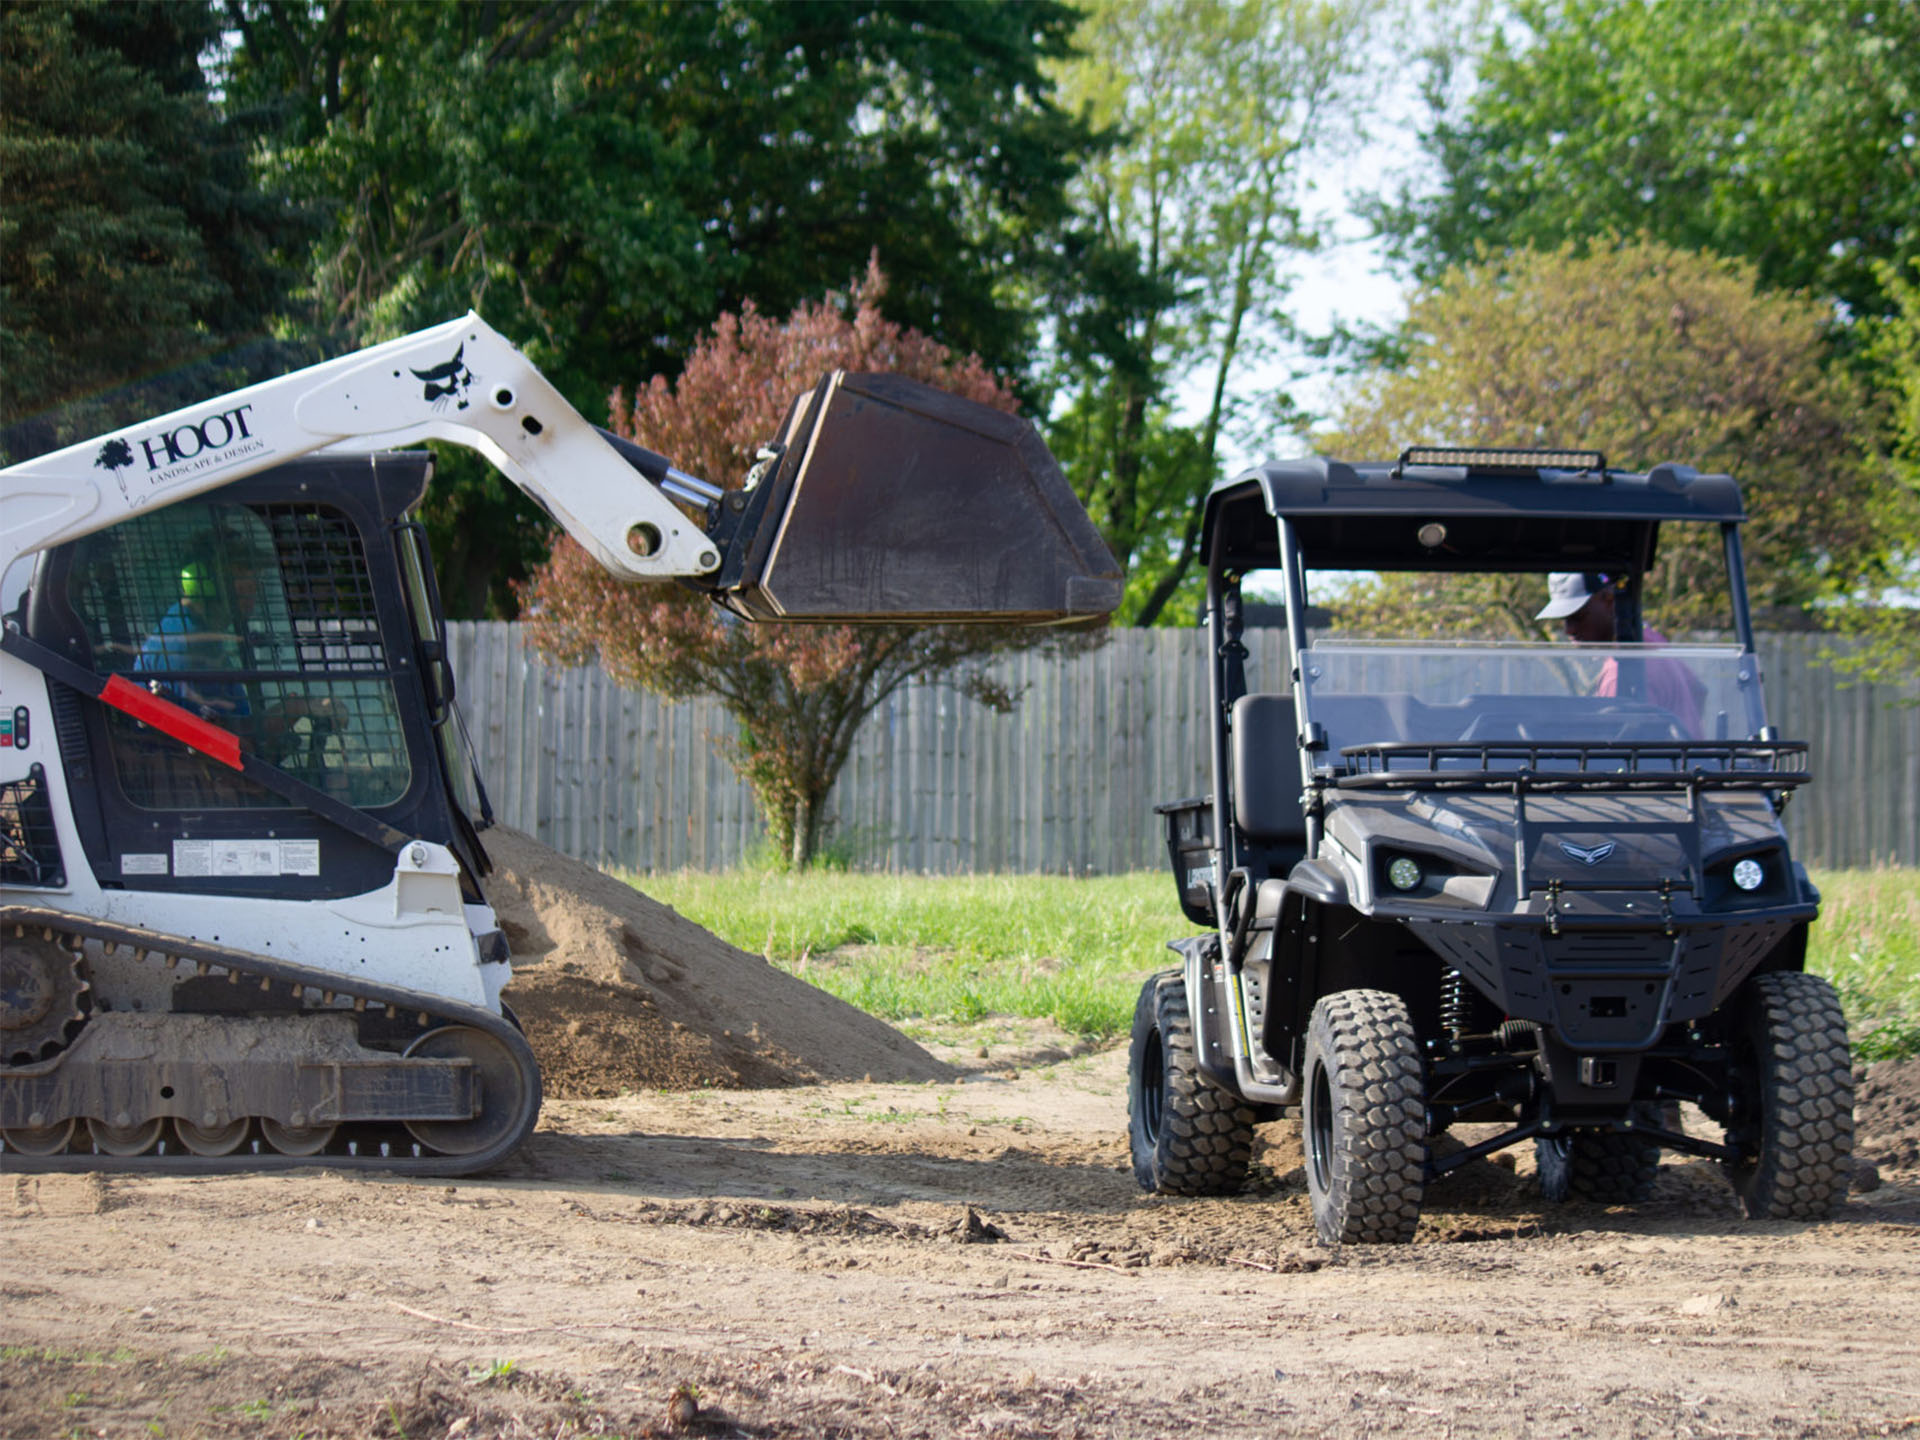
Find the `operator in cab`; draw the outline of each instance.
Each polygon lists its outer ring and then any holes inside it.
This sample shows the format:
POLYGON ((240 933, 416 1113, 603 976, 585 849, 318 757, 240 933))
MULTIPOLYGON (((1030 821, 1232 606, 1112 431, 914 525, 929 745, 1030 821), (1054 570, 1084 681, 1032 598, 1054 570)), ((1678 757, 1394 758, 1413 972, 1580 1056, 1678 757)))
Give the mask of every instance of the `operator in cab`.
POLYGON ((309 686, 277 679, 268 684, 264 698, 251 692, 259 686, 261 657, 255 652, 254 637, 272 649, 271 621, 261 614, 261 580, 251 557, 244 552, 221 559, 202 554, 188 560, 179 573, 179 596, 141 645, 132 670, 137 674, 169 677, 147 680, 148 687, 201 717, 241 734, 251 749, 277 764, 303 752, 314 735, 331 733, 336 711, 332 696, 309 686))
MULTIPOLYGON (((1548 576, 1549 600, 1535 618, 1540 621, 1560 619, 1565 634, 1574 644, 1611 645, 1620 643, 1617 628, 1617 580, 1598 572, 1556 572, 1548 576)), ((1646 700, 1671 712, 1688 738, 1700 737, 1706 687, 1684 663, 1669 657, 1652 656, 1645 661, 1646 700)), ((1609 656, 1604 662, 1593 695, 1612 699, 1620 693, 1619 657, 1609 656)), ((1651 625, 1643 625, 1644 644, 1659 647, 1672 643, 1651 625)))
MULTIPOLYGON (((257 595, 257 579, 243 566, 230 567, 227 578, 231 595, 223 593, 213 563, 199 558, 189 560, 179 573, 179 596, 141 646, 133 667, 136 673, 177 672, 238 672, 246 669, 240 637, 257 595)), ((150 688, 203 717, 215 721, 249 716, 252 711, 246 687, 237 681, 202 678, 150 681, 150 688)))

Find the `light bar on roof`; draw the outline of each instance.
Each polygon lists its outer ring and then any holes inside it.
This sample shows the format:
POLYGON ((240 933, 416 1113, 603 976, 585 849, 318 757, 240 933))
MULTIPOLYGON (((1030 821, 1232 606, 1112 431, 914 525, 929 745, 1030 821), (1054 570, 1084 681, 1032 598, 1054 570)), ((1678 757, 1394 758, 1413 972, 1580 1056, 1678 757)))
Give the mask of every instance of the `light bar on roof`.
POLYGON ((1409 447, 1401 455, 1399 465, 1458 467, 1479 471, 1525 472, 1546 469, 1606 472, 1605 454, 1595 451, 1511 448, 1409 447))

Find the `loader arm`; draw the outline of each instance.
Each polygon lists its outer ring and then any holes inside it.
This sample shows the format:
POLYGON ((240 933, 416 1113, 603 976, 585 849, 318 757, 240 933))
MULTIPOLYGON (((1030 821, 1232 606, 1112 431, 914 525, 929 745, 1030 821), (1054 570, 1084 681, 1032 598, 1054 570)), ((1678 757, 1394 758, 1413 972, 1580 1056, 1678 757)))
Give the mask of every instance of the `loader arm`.
POLYGON ((720 492, 635 446, 630 460, 580 414, 518 349, 471 312, 463 318, 172 412, 0 471, 0 575, 19 557, 106 528, 140 512, 177 503, 309 452, 391 450, 432 439, 474 449, 535 500, 609 572, 628 580, 698 576, 718 569, 722 554, 700 527, 673 504, 667 493, 702 504, 720 492))
POLYGON ((731 492, 677 470, 668 459, 591 425, 511 343, 471 312, 466 317, 240 390, 0 470, 0 578, 20 558, 315 452, 370 453, 440 439, 478 452, 535 500, 611 574, 628 581, 682 579, 752 619, 809 622, 1052 623, 1094 620, 1114 610, 1123 594, 1120 569, 1033 427, 1022 419, 897 376, 832 373, 799 398, 741 489, 731 492), (696 522, 674 502, 705 512, 696 522))
MULTIPOLYGON (((1021 419, 896 376, 832 374, 797 399, 753 472, 731 493, 676 469, 667 458, 589 424, 511 343, 471 312, 464 318, 162 415, 0 471, 0 578, 19 561, 320 452, 337 457, 388 452, 435 438, 477 451, 539 504, 610 573, 627 581, 680 579, 750 618, 777 621, 984 621, 1042 623, 1098 618, 1120 600, 1119 570, 1033 428, 1021 419)), ((0 617, 0 651, 390 851, 406 837, 243 749, 235 735, 134 683, 88 670, 31 637, 24 614, 0 617)))

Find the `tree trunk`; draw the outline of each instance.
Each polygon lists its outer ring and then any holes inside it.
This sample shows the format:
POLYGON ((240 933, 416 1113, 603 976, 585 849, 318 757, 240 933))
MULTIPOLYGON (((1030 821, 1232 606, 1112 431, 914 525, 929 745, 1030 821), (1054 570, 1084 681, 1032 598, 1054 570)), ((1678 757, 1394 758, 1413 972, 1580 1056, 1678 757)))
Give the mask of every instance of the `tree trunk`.
POLYGON ((812 797, 802 795, 795 797, 791 814, 792 837, 789 858, 791 867, 795 872, 804 871, 810 866, 814 851, 816 823, 815 819, 816 807, 812 797))

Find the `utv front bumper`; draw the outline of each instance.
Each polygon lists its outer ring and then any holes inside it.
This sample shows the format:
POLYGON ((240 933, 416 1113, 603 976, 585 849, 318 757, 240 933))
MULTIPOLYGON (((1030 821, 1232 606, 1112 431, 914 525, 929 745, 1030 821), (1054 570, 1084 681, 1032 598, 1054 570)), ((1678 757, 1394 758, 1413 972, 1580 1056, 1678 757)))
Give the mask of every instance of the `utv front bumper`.
POLYGON ((1659 928, 1557 929, 1534 917, 1511 916, 1473 921, 1407 919, 1402 922, 1443 960, 1457 969, 1508 1018, 1535 1022, 1576 1051, 1593 1054, 1641 1051, 1655 1044, 1671 1024, 1702 1019, 1723 1004, 1798 923, 1813 918, 1815 907, 1796 905, 1730 921, 1722 917, 1677 919, 1659 928))
POLYGON ((1510 1019, 1533 1022, 1579 1052, 1622 1053, 1647 1049, 1673 1024, 1701 1019, 1721 1005, 1794 928, 1817 914, 1817 897, 1789 861, 1772 812, 1764 802, 1806 782, 1806 747, 1798 742, 1728 742, 1660 744, 1384 744, 1343 749, 1347 772, 1334 780, 1334 795, 1356 807, 1379 795, 1502 798, 1512 808, 1499 826, 1484 825, 1488 844, 1511 844, 1512 865, 1507 904, 1481 908, 1400 900, 1375 888, 1371 914, 1397 919, 1463 975, 1510 1019), (1745 850, 1768 855, 1767 888, 1740 896, 1719 875, 1745 850), (1735 833, 1736 808, 1760 811, 1767 823, 1735 833), (1709 819, 1719 832, 1718 857, 1702 852, 1709 819))

